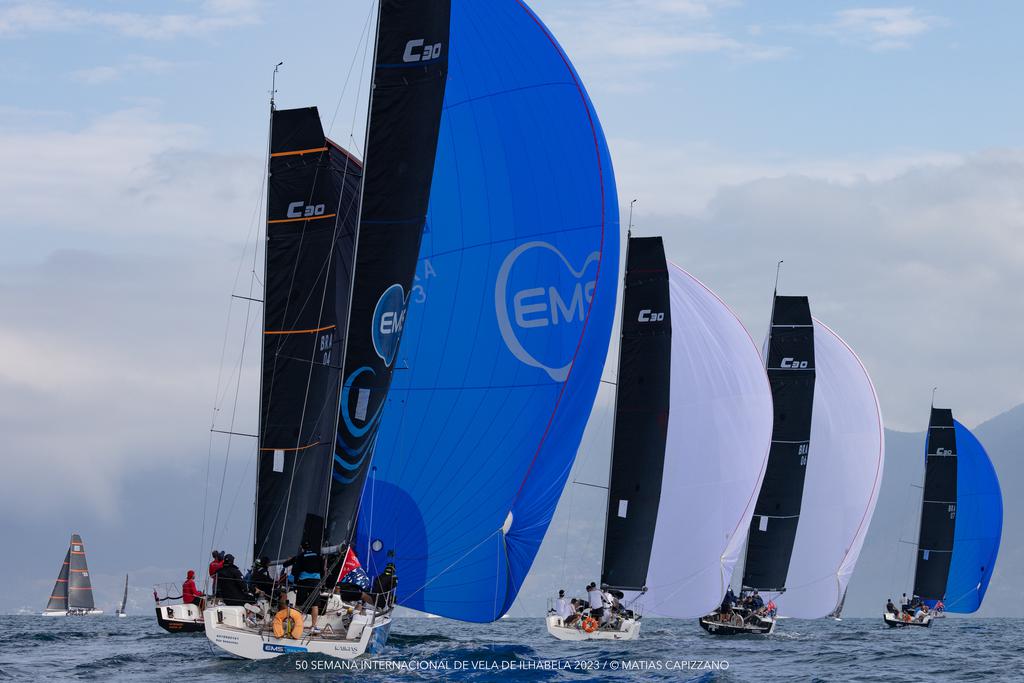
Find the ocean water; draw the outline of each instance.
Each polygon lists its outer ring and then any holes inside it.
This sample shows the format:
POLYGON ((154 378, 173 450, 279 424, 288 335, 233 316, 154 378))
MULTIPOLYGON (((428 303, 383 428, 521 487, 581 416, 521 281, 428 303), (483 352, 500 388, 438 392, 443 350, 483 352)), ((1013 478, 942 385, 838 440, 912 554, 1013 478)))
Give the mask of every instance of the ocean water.
POLYGON ((211 648, 203 634, 167 634, 156 625, 155 616, 71 618, 1 616, 0 621, 0 680, 200 681, 343 680, 405 681, 456 680, 576 681, 583 680, 784 681, 1024 681, 1024 655, 1019 641, 1024 619, 978 619, 948 618, 927 629, 889 629, 879 619, 782 620, 772 636, 717 637, 704 633, 694 621, 645 619, 640 639, 629 643, 565 643, 548 636, 542 619, 508 619, 482 626, 439 619, 408 618, 396 620, 386 652, 374 659, 351 663, 297 655, 259 662, 232 659, 211 648))

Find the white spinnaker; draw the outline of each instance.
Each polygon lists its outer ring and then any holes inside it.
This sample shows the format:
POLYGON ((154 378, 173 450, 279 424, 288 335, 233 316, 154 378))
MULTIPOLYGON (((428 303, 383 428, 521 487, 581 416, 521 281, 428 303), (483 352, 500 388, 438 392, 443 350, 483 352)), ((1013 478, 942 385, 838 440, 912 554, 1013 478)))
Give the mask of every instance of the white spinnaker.
POLYGON ((884 432, 878 399, 869 375, 857 355, 832 329, 814 319, 814 350, 816 373, 809 452, 801 512, 784 593, 776 598, 780 615, 801 618, 818 618, 828 616, 839 604, 854 569, 876 505, 884 464, 884 432))
POLYGON ((767 460, 773 421, 771 392, 757 346, 731 309, 699 281, 674 264, 669 264, 670 305, 672 328, 670 409, 662 488, 643 605, 647 613, 682 618, 698 617, 717 607, 728 586, 746 536, 767 460))

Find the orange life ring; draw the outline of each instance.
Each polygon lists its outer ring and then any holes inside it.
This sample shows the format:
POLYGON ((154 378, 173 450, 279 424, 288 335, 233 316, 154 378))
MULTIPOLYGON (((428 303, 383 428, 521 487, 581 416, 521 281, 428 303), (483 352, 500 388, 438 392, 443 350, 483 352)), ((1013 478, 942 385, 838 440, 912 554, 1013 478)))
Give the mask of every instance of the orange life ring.
POLYGON ((287 637, 294 639, 299 639, 303 632, 303 619, 301 614, 295 609, 289 608, 280 610, 275 616, 273 622, 273 631, 276 638, 287 637), (290 628, 286 631, 286 622, 291 621, 290 628))
POLYGON ((591 633, 595 631, 599 628, 599 622, 593 616, 588 616, 583 619, 582 626, 583 630, 587 633, 591 633))

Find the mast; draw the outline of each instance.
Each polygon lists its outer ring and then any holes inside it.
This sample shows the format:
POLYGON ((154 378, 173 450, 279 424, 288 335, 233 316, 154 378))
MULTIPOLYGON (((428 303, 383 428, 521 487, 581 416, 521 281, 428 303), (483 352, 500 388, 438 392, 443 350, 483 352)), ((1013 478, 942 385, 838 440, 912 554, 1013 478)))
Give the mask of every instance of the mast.
MULTIPOLYGON (((273 123, 276 106, 276 76, 283 60, 275 64, 272 75, 272 85, 270 93, 265 174, 267 189, 267 199, 265 208, 263 300, 264 304, 261 308, 261 331, 267 331, 267 316, 266 303, 268 285, 267 280, 269 257, 269 232, 266 228, 271 220, 270 191, 270 175, 273 141, 273 123)), ((258 555, 258 531, 257 523, 259 507, 259 469, 262 452, 260 448, 264 429, 263 382, 263 374, 262 369, 259 376, 258 395, 262 398, 258 403, 258 433, 256 455, 257 481, 254 496, 253 521, 253 561, 258 555)), ((265 344, 260 343, 260 369, 264 367, 265 344)), ((216 528, 212 532, 216 535, 216 528)))

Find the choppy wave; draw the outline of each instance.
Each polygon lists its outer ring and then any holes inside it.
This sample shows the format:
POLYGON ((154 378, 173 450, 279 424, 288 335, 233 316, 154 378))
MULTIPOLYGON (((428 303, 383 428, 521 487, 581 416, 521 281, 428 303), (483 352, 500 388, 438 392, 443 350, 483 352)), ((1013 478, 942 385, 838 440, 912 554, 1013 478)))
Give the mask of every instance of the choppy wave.
POLYGON ((53 680, 164 681, 174 678, 193 681, 331 680, 365 678, 375 681, 488 680, 578 681, 582 680, 789 681, 875 680, 932 683, 937 680, 1020 680, 1024 659, 1017 642, 1024 619, 946 619, 929 629, 889 630, 877 618, 809 621, 784 620, 771 637, 714 637, 701 631, 695 621, 647 620, 639 640, 627 643, 559 642, 548 636, 542 619, 511 619, 485 625, 412 618, 396 620, 389 643, 381 659, 393 662, 443 662, 447 668, 415 668, 365 671, 353 677, 301 668, 302 654, 259 662, 236 660, 214 650, 202 634, 168 634, 158 628, 153 617, 88 617, 64 619, 23 616, 0 617, 0 680, 49 679, 53 680))

